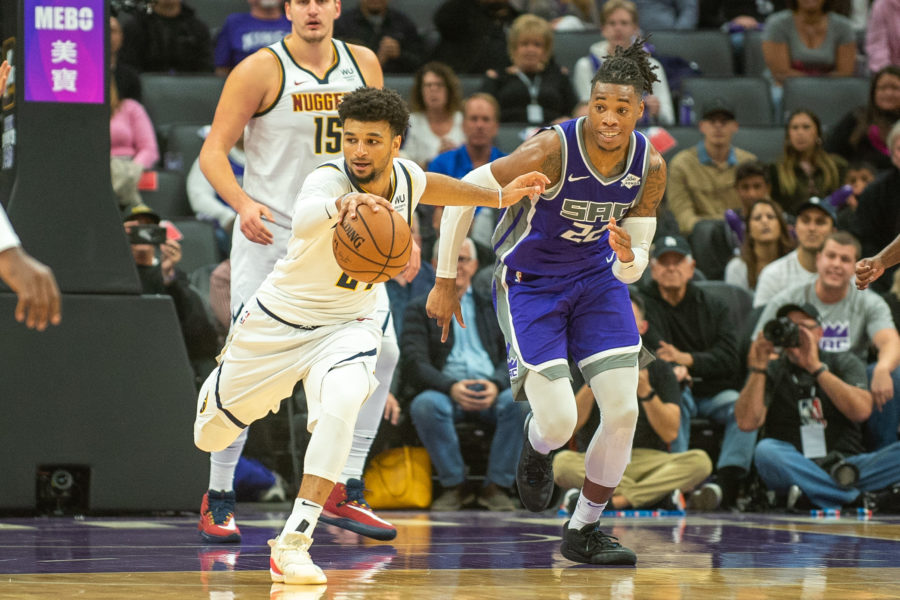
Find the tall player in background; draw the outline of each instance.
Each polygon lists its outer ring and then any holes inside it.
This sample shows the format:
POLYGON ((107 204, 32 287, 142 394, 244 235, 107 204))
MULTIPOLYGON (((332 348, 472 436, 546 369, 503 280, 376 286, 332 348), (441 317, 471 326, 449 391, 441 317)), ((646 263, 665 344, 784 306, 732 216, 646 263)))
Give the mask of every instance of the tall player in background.
POLYGON ((359 410, 377 384, 372 375, 382 339, 381 323, 374 313, 378 285, 371 285, 348 278, 337 264, 332 253, 332 230, 346 218, 355 219, 357 206, 364 203, 376 210, 395 210, 408 220, 417 203, 505 206, 525 198, 537 198, 544 189, 546 176, 532 172, 515 179, 499 193, 434 173, 425 174, 413 161, 397 158, 409 115, 405 102, 395 91, 366 87, 346 95, 339 109, 343 125, 343 158, 323 164, 307 177, 297 198, 288 250, 241 312, 219 363, 201 388, 193 436, 198 447, 211 452, 227 447, 247 425, 279 407, 280 400, 302 379, 307 394, 310 437, 299 495, 281 533, 272 543, 270 570, 273 581, 289 584, 323 584, 327 578, 307 554, 323 508, 351 450, 353 428, 359 410))
MULTIPOLYGON (((292 32, 281 41, 260 50, 240 62, 227 78, 210 131, 199 156, 201 170, 216 191, 238 214, 231 250, 231 310, 234 318, 284 253, 289 239, 295 197, 307 175, 324 162, 341 155, 341 127, 337 109, 342 95, 362 86, 382 87, 383 77, 379 62, 372 50, 332 39, 333 26, 341 11, 340 0, 286 0, 284 13, 291 22, 292 32), (227 156, 243 131, 246 163, 242 189, 235 178, 227 156)), ((378 539, 393 539, 397 529, 371 512, 362 495, 361 475, 364 461, 379 425, 399 352, 389 317, 387 294, 382 288, 379 308, 383 309, 385 340, 376 376, 382 384, 361 413, 347 469, 328 504, 325 520, 378 539)), ((234 473, 248 435, 245 430, 229 448, 211 454, 209 490, 203 497, 199 527, 201 537, 208 542, 240 542, 240 533, 235 520, 234 473)), ((418 265, 406 274, 412 278, 418 265)))
MULTIPOLYGON (((14 315, 17 321, 25 323, 27 327, 43 331, 49 323, 57 326, 61 321, 61 306, 60 293, 55 279, 51 270, 28 254, 23 248, 2 206, 0 206, 0 278, 17 296, 17 304, 14 315)), ((4 95, 8 78, 11 71, 11 67, 5 59, 0 65, 0 96, 4 95)))
MULTIPOLYGON (((628 464, 638 412, 637 389, 641 343, 632 314, 627 284, 637 281, 648 263, 648 251, 656 229, 656 210, 665 190, 666 164, 644 135, 633 130, 645 110, 641 99, 656 79, 640 39, 627 48, 617 48, 594 75, 588 115, 556 126, 529 139, 512 154, 474 170, 463 179, 487 187, 500 188, 522 172, 537 169, 551 180, 539 202, 523 201, 502 212, 492 240, 498 259, 493 282, 498 319, 507 341, 510 378, 517 400, 523 391, 532 408, 517 472, 517 484, 524 506, 532 511, 546 510, 554 488, 550 452, 566 443, 575 429, 577 414, 567 358, 573 356, 594 394, 603 419, 585 455, 586 475, 576 509, 564 528, 561 554, 572 561, 599 564, 635 564, 635 554, 598 529, 598 520, 628 464)), ((436 284, 428 299, 428 311, 447 332, 453 316, 463 322, 454 290, 457 253, 471 221, 472 210, 454 208, 444 210, 436 284)))

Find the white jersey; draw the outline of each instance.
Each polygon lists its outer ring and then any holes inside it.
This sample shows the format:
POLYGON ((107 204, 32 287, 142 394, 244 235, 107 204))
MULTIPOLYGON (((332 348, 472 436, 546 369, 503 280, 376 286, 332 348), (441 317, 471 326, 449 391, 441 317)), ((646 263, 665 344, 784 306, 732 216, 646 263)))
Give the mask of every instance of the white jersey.
MULTIPOLYGON (((348 172, 342 158, 321 165, 306 178, 295 205, 291 236, 286 256, 279 260, 257 292, 256 302, 275 319, 296 326, 322 326, 351 321, 369 316, 376 306, 376 285, 358 282, 344 274, 334 259, 332 248, 333 230, 337 223, 336 198, 350 192, 363 192, 348 172)), ((389 200, 408 223, 425 189, 427 175, 414 161, 398 158, 393 161, 391 181, 393 191, 389 200)))
POLYGON ((0 206, 0 252, 20 245, 20 242, 2 206, 0 206))
POLYGON ((341 125, 337 109, 342 95, 367 84, 347 45, 340 40, 332 40, 334 62, 322 79, 297 64, 282 41, 261 50, 272 52, 278 60, 281 74, 281 91, 273 104, 250 119, 244 131, 244 148, 246 163, 243 179, 243 189, 252 199, 265 205, 271 210, 275 223, 266 225, 275 237, 272 245, 263 246, 246 240, 237 223, 233 233, 231 301, 232 313, 236 313, 255 292, 265 276, 285 253, 290 232, 294 201, 305 178, 318 166, 341 155, 341 125))

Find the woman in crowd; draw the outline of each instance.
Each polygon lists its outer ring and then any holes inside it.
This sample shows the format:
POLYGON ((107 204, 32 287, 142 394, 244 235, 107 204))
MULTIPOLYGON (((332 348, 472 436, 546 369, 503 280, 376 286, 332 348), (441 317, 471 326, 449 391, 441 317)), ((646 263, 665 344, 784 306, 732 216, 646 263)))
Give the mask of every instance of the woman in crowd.
MULTIPOLYGON (((591 45, 589 55, 579 59, 573 68, 572 82, 580 101, 587 102, 590 98, 592 79, 604 58, 612 54, 617 46, 628 47, 640 33, 637 7, 629 0, 609 0, 601 7, 599 17, 603 39, 591 45)), ((658 79, 652 86, 652 93, 644 96, 645 110, 644 120, 648 123, 667 125, 675 125, 675 113, 670 90, 663 67, 656 59, 650 58, 650 62, 658 79)))
POLYGON ((887 135, 894 123, 900 120, 900 66, 890 65, 877 72, 871 79, 868 104, 848 112, 834 128, 826 141, 826 149, 841 156, 848 161, 855 160, 863 160, 872 164, 880 171, 888 169, 892 164, 886 141, 887 135))
POLYGON ((726 266, 724 278, 726 282, 753 291, 760 273, 765 266, 790 252, 796 245, 792 237, 780 206, 770 199, 759 199, 752 204, 749 210, 746 225, 747 234, 738 256, 733 257, 726 266))
POLYGON ((561 118, 568 118, 577 100, 568 76, 552 59, 554 36, 552 28, 547 21, 534 15, 526 14, 520 16, 513 22, 508 35, 508 49, 512 65, 503 72, 487 71, 482 90, 496 97, 501 107, 500 122, 516 122, 539 126, 547 124, 561 118))
POLYGON ((159 152, 153 125, 144 107, 138 101, 128 98, 120 98, 115 81, 110 81, 110 144, 112 186, 118 197, 120 208, 127 210, 142 203, 136 186, 144 170, 152 168, 159 158, 159 152))
POLYGON ((416 74, 410 98, 410 125, 402 151, 405 156, 415 161, 425 168, 434 157, 443 152, 457 147, 466 141, 462 130, 462 94, 459 79, 450 67, 440 62, 429 62, 421 67, 416 74))
POLYGON ((847 164, 845 160, 839 156, 827 153, 824 149, 820 119, 812 111, 805 109, 798 109, 789 116, 785 130, 785 138, 783 154, 773 166, 771 175, 772 189, 771 198, 777 202, 791 215, 795 214, 798 207, 812 196, 824 198, 842 185, 844 178, 847 164))

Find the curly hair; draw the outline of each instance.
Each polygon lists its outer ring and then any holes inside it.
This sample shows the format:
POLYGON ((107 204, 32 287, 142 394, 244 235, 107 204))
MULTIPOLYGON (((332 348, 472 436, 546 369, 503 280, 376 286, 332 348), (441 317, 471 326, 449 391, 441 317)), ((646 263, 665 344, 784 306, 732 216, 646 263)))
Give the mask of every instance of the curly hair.
POLYGON ((592 90, 596 83, 607 83, 633 86, 639 96, 650 92, 653 83, 659 81, 654 71, 656 67, 650 63, 650 56, 643 47, 648 38, 637 38, 628 48, 616 47, 613 55, 605 58, 591 81, 592 90))
POLYGON ((366 122, 388 121, 393 135, 403 135, 409 124, 409 111, 403 98, 394 90, 369 87, 361 87, 343 96, 338 111, 342 123, 350 119, 366 122))

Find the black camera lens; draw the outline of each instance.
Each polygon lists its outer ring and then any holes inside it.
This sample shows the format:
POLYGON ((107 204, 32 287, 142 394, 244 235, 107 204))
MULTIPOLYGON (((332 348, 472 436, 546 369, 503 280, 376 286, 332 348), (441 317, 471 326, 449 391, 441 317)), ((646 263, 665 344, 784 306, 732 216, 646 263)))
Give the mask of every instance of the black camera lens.
POLYGON ((796 347, 800 347, 800 337, 798 325, 785 316, 779 318, 773 319, 764 324, 763 331, 764 337, 775 345, 783 348, 796 347))

